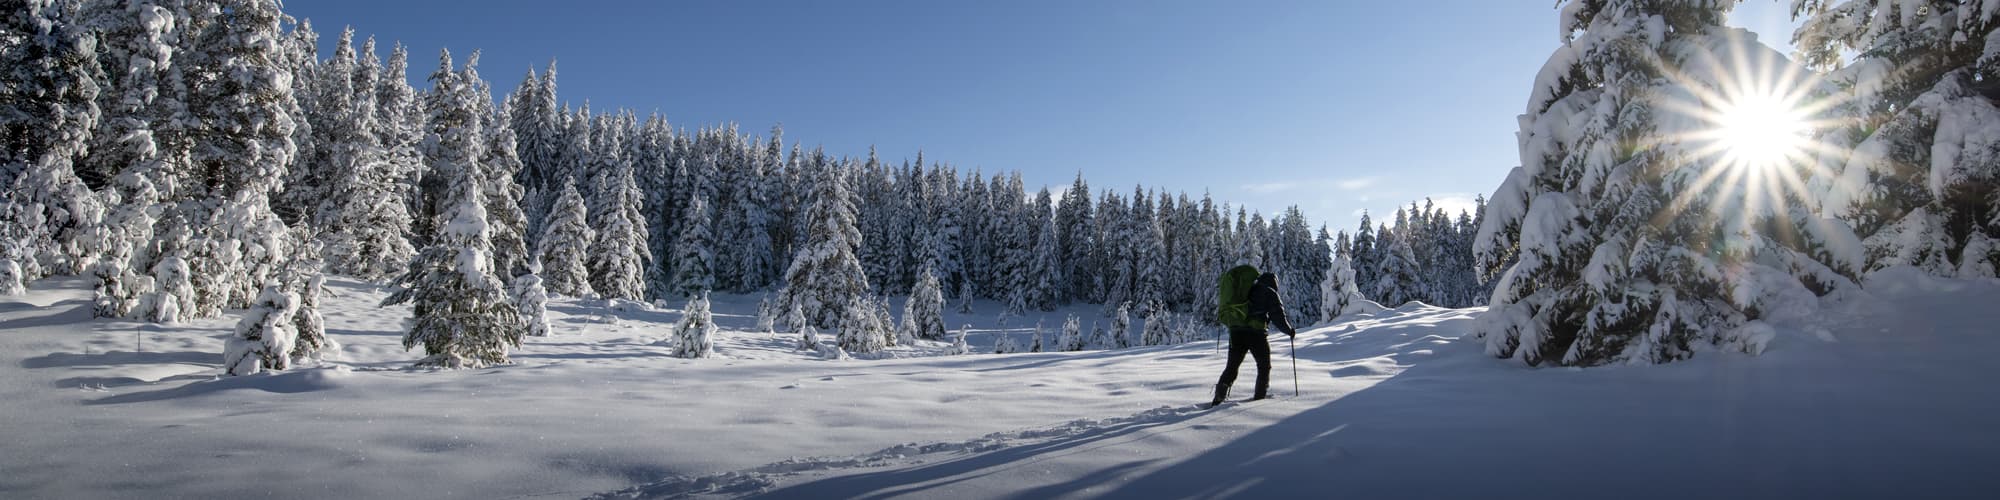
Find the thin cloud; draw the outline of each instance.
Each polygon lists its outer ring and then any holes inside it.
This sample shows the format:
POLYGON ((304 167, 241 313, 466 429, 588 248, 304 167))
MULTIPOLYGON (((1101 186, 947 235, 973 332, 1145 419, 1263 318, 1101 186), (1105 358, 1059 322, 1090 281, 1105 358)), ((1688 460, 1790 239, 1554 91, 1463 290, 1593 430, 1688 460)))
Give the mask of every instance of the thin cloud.
POLYGON ((1364 189, 1374 185, 1379 179, 1379 177, 1365 177, 1361 178, 1347 179, 1337 181, 1334 186, 1339 189, 1349 191, 1364 189))
POLYGON ((1285 191, 1300 187, 1301 183, 1281 182, 1272 183, 1250 184, 1241 186, 1242 190, 1252 193, 1261 194, 1267 194, 1285 191))

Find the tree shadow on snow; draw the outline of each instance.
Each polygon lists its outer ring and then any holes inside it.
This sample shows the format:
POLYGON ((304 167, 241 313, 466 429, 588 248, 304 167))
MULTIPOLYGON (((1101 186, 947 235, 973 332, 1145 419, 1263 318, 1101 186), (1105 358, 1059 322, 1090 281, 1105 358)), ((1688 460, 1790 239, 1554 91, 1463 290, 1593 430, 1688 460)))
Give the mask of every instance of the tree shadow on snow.
POLYGON ((33 369, 59 367, 129 365, 138 364, 169 364, 174 363, 219 366, 222 357, 220 353, 195 351, 161 352, 143 352, 109 351, 100 353, 86 354, 59 352, 22 360, 20 366, 33 369))
MULTIPOLYGON (((798 498, 802 499, 835 498, 874 500, 907 495, 925 497, 939 495, 934 489, 1020 467, 1051 458, 1076 453, 1085 453, 1125 443, 1127 437, 1143 438, 1145 431, 1178 423, 1196 417, 1198 412, 1184 411, 1151 418, 1136 419, 1087 429, 1068 436, 1036 443, 1004 447, 948 460, 877 472, 839 475, 793 485, 760 494, 757 498, 798 498)), ((1068 491, 1069 485, 1055 485, 1026 491, 1020 498, 1038 498, 1048 496, 1033 493, 1038 491, 1057 492, 1068 491)), ((1101 471, 1083 477, 1087 480, 1117 475, 1117 471, 1101 471)), ((1120 466, 1119 470, 1145 466, 1149 460, 1120 466)))
MULTIPOLYGON (((1516 361, 1491 359, 1477 341, 1435 342, 1435 324, 1406 323, 1380 326, 1299 347, 1306 359, 1335 359, 1346 350, 1363 351, 1358 358, 1330 363, 1339 367, 1301 376, 1338 378, 1367 370, 1361 363, 1387 356, 1410 367, 1373 385, 1266 426, 1167 467, 1071 487, 1110 487, 1100 498, 1165 499, 1196 498, 1533 498, 1611 495, 1626 498, 1789 498, 1980 497, 2000 484, 1984 467, 1998 456, 1990 430, 1982 447, 1977 436, 1952 436, 1944 441, 1904 425, 1885 429, 1863 402, 1848 393, 1872 376, 1858 369, 1814 391, 1751 358, 1710 352, 1702 359, 1661 366, 1595 368, 1583 371, 1556 368, 1526 369, 1516 361), (1382 348, 1351 348, 1353 342, 1382 342, 1382 348)), ((1275 351, 1274 389, 1281 387, 1287 360, 1275 351)), ((1995 403, 1962 404, 1981 408, 1948 411, 1984 414, 1995 403)))
POLYGON ((91 320, 91 306, 87 300, 79 299, 70 299, 57 302, 47 306, 38 306, 33 304, 18 302, 11 302, 0 306, 0 313, 12 312, 22 310, 33 310, 44 309, 54 311, 50 313, 23 317, 0 322, 0 330, 20 329, 86 322, 91 320))

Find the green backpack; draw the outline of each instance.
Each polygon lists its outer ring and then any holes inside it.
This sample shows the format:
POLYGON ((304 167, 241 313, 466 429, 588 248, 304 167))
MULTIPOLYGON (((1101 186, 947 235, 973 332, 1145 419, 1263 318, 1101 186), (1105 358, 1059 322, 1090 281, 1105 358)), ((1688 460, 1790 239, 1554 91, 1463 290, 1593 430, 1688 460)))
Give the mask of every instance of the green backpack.
POLYGON ((1265 330, 1265 321, 1261 318, 1252 318, 1249 312, 1249 295, 1259 275, 1258 270, 1251 265, 1241 265, 1228 270, 1219 279, 1217 321, 1232 329, 1248 329, 1260 331, 1265 330))

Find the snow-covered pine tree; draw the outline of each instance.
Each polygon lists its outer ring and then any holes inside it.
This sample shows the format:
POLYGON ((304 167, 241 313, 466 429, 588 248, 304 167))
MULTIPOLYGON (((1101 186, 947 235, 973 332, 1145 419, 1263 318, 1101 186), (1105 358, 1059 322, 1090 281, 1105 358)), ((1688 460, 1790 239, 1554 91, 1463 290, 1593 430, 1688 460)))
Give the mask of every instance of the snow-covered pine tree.
POLYGON ((1007 331, 1001 330, 995 337, 995 343, 992 352, 995 354, 1012 354, 1020 351, 1019 345, 1007 331))
POLYGON ((650 254, 646 247, 646 225, 640 209, 643 198, 634 179, 631 164, 622 158, 623 127, 609 116, 599 115, 599 130, 593 133, 596 148, 591 157, 594 185, 589 202, 591 225, 597 229, 597 238, 591 247, 587 261, 593 291, 606 298, 641 299, 644 289, 645 267, 650 254))
MULTIPOLYGON (((1743 68, 1769 64, 1765 74, 1788 74, 1784 58, 1757 43, 1751 33, 1722 26, 1732 2, 1576 1, 1562 8, 1563 44, 1540 73, 1521 122, 1521 163, 1497 190, 1475 249, 1483 267, 1518 249, 1518 261, 1501 276, 1489 307, 1474 327, 1490 354, 1531 364, 1596 365, 1615 362, 1664 362, 1683 359, 1708 346, 1757 354, 1769 338, 1758 319, 1773 314, 1811 314, 1794 308, 1816 302, 1790 271, 1825 267, 1771 240, 1771 232, 1758 227, 1773 218, 1799 220, 1797 208, 1780 206, 1784 197, 1739 192, 1743 184, 1706 182, 1739 166, 1714 150, 1701 134, 1718 126, 1699 115, 1727 103, 1686 101, 1746 87, 1733 81, 1743 68)), ((1837 233, 1844 227, 1819 227, 1837 233)))
POLYGON ((148 302, 152 307, 150 311, 144 308, 135 309, 136 313, 144 315, 144 319, 158 323, 174 324, 187 322, 193 319, 195 293, 191 278, 192 273, 189 266, 178 251, 169 251, 152 269, 156 290, 148 302))
POLYGON ((683 309, 683 317, 674 330, 675 343, 673 356, 687 358, 704 358, 714 356, 712 339, 717 329, 712 319, 708 297, 706 291, 694 293, 683 309))
POLYGON ((800 334, 799 341, 797 345, 797 350, 817 352, 820 350, 820 343, 818 337, 817 329, 808 324, 806 324, 798 330, 800 334))
POLYGON ((480 182, 487 207, 490 237, 493 246, 492 267, 503 281, 510 284, 515 276, 532 272, 533 256, 527 248, 528 223, 522 208, 524 189, 517 179, 524 166, 517 154, 517 136, 508 119, 508 111, 492 108, 494 100, 488 83, 477 74, 476 67, 480 53, 476 50, 469 58, 461 76, 462 80, 473 87, 479 112, 484 115, 485 147, 481 158, 483 177, 480 182))
POLYGON ((1041 311, 1050 311, 1063 302, 1068 281, 1063 275, 1066 266, 1061 261, 1063 253, 1059 245, 1056 220, 1048 214, 1051 193, 1045 188, 1037 194, 1036 211, 1031 220, 1038 226, 1029 274, 1032 280, 1028 295, 1032 306, 1041 311))
MULTIPOLYGON (((387 152, 387 166, 385 176, 391 179, 398 193, 395 197, 405 204, 404 212, 411 216, 409 231, 412 246, 424 243, 430 232, 433 214, 423 211, 416 186, 425 167, 421 147, 425 134, 427 117, 407 79, 408 65, 407 47, 398 42, 393 47, 385 68, 377 81, 376 94, 378 136, 387 152)), ((374 50, 363 48, 364 55, 372 57, 374 50)), ((363 47, 372 47, 372 38, 363 47)))
POLYGON ((802 307, 795 304, 788 308, 782 323, 788 330, 796 332, 801 330, 809 324, 802 311, 802 307))
POLYGON ((1119 304, 1113 316, 1109 334, 1111 343, 1106 347, 1120 349, 1134 346, 1131 336, 1129 327, 1131 302, 1124 302, 1119 304))
POLYGON ((1170 343, 1170 324, 1173 316, 1162 308, 1153 308, 1151 312, 1143 317, 1143 321, 1140 345, 1152 346, 1157 345, 1166 345, 1170 343))
POLYGON ((1376 240, 1381 246, 1376 286, 1373 296, 1382 301, 1386 305, 1393 307, 1409 301, 1422 300, 1426 297, 1423 277, 1412 247, 1408 238, 1402 235, 1395 235, 1389 238, 1376 240))
POLYGON ((575 187, 573 179, 565 178, 558 184, 559 193, 551 208, 550 217, 538 242, 538 257, 543 267, 541 273, 545 279, 548 290, 559 295, 573 297, 590 297, 595 295, 588 280, 589 271, 585 264, 588 246, 595 238, 595 232, 586 221, 586 210, 581 196, 575 187))
POLYGON ((546 315, 547 292, 540 277, 535 272, 518 276, 509 284, 510 294, 516 306, 517 313, 523 324, 524 335, 540 337, 549 336, 552 332, 552 327, 546 315))
MULTIPOLYGON (((413 222, 402 197, 403 191, 389 151, 378 134, 386 129, 378 120, 376 63, 358 62, 347 45, 353 30, 345 31, 333 59, 317 71, 324 80, 314 88, 321 94, 314 108, 321 121, 314 125, 316 168, 324 169, 324 192, 304 194, 312 201, 314 225, 319 228, 331 271, 375 282, 396 275, 416 252, 405 235, 413 222)), ((366 48, 372 54, 372 41, 366 48)))
POLYGON ((1093 321, 1090 334, 1084 342, 1082 349, 1107 349, 1114 345, 1114 341, 1109 337, 1109 333, 1100 326, 1097 322, 1093 321))
POLYGON ((842 308, 866 294, 870 287, 854 252, 860 237, 855 225, 854 207, 847 190, 842 168, 824 170, 822 176, 814 181, 812 207, 804 217, 811 222, 786 274, 786 285, 780 294, 779 304, 784 308, 798 307, 811 324, 826 327, 833 326, 842 313, 842 308))
POLYGON ((301 249, 300 255, 294 256, 278 279, 285 291, 293 294, 297 299, 297 309, 292 316, 294 325, 295 341, 289 353, 293 364, 316 363, 324 358, 325 353, 338 350, 340 346, 327 335, 324 318, 320 312, 321 297, 325 290, 324 264, 320 245, 312 241, 314 237, 302 231, 295 231, 293 247, 301 249))
POLYGON ((2000 3, 1961 1, 1803 0, 1793 2, 1792 12, 1805 20, 1795 36, 1805 64, 1822 71, 1833 89, 1818 97, 1833 105, 1825 114, 1835 124, 1818 139, 1829 147, 1820 148, 1812 181, 1823 212, 1851 224, 1865 246, 1865 272, 1906 264, 1938 276, 1993 277, 1991 270, 2000 257, 1988 242, 2000 236, 2000 139, 1991 132, 2000 122, 2000 100, 1991 89, 1999 57, 2000 3))
POLYGON ((1349 311, 1352 306, 1365 299, 1359 292, 1354 280, 1355 272, 1351 265, 1351 259, 1346 249, 1348 241, 1347 233, 1341 232, 1334 246, 1343 250, 1336 251, 1331 269, 1326 274, 1326 278, 1321 282, 1322 306, 1320 323, 1330 323, 1349 311))
POLYGON ((872 300, 874 317, 877 325, 876 330, 882 333, 884 340, 884 345, 891 347, 899 345, 907 345, 899 343, 899 335, 895 317, 891 314, 887 299, 879 296, 872 300))
POLYGON ((1376 239, 1376 228, 1370 219, 1369 213, 1364 210, 1359 227, 1354 235, 1349 253, 1352 267, 1355 271, 1355 284, 1359 290, 1375 290, 1379 266, 1379 254, 1376 239))
POLYGON ((223 308, 246 307, 290 255, 284 246, 286 226, 272 211, 270 200, 294 162, 298 108, 288 58, 292 57, 281 27, 287 19, 275 0, 227 0, 206 7, 193 17, 204 18, 191 45, 203 47, 193 59, 194 81, 187 82, 189 113, 200 118, 191 128, 193 164, 202 177, 195 184, 206 187, 205 198, 218 201, 202 218, 200 238, 189 257, 196 269, 196 315, 200 317, 218 316, 223 308))
POLYGON ((706 200, 696 195, 688 200, 687 211, 684 215, 680 234, 675 241, 674 265, 675 271, 670 290, 679 295, 690 296, 713 287, 715 282, 712 267, 716 257, 713 250, 714 239, 711 227, 712 214, 706 200))
POLYGON ((73 236, 98 223, 104 209, 75 170, 75 159, 84 152, 100 114, 97 101, 101 89, 93 74, 97 69, 97 38, 87 27, 79 23, 78 3, 34 0, 12 3, 0 18, 0 82, 0 142, 0 190, 8 194, 0 200, 0 259, 14 259, 25 283, 54 273, 75 274, 87 268, 87 252, 77 246, 73 236))
POLYGON ((947 330, 942 315, 944 300, 938 278, 931 268, 926 268, 921 274, 908 299, 905 304, 904 321, 906 331, 914 337, 929 340, 943 340, 947 330))
MULTIPOLYGON (((414 302, 414 318, 403 342, 406 349, 422 344, 427 355, 417 365, 444 368, 474 368, 508 363, 507 348, 520 345, 523 328, 517 309, 492 270, 482 182, 486 177, 481 169, 485 136, 481 124, 489 117, 478 112, 477 97, 471 86, 445 70, 435 82, 440 99, 430 118, 432 135, 424 141, 429 147, 425 159, 435 163, 431 170, 448 174, 438 232, 394 282, 402 287, 383 302, 383 306, 414 302)), ((450 56, 446 51, 441 56, 448 68, 450 56)))
POLYGON ((1079 318, 1072 314, 1065 319, 1060 335, 1056 341, 1055 349, 1061 351, 1080 351, 1084 349, 1085 339, 1081 330, 1079 318))
POLYGON ((1044 329, 1042 321, 1037 321, 1033 331, 1032 340, 1028 352, 1033 353, 1037 353, 1042 352, 1045 348, 1043 340, 1044 334, 1044 329))
POLYGON ((226 375, 253 375, 265 370, 281 371, 289 369, 297 333, 294 317, 299 308, 297 295, 286 291, 278 283, 266 286, 236 326, 234 333, 225 343, 224 368, 226 375))
POLYGON ((0 296, 17 295, 25 293, 22 268, 14 259, 0 258, 0 296))
POLYGON ((776 307, 768 293, 761 298, 758 306, 756 324, 755 328, 765 333, 776 333, 776 326, 777 314, 776 307))
POLYGON ((840 332, 836 341, 840 348, 850 353, 872 353, 881 351, 885 346, 886 335, 880 328, 879 320, 875 314, 872 302, 861 296, 857 295, 849 300, 842 312, 842 320, 839 325, 840 332))
POLYGON ((962 355, 969 354, 971 351, 966 341, 971 325, 966 324, 956 331, 953 337, 953 342, 946 352, 949 355, 962 355))

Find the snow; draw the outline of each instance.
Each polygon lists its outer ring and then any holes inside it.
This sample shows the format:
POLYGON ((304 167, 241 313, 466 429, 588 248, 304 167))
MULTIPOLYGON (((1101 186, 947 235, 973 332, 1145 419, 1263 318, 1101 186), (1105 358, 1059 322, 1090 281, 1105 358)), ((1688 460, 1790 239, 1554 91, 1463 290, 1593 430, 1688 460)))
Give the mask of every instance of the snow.
MULTIPOLYGON (((1764 347, 1761 357, 1714 351, 1671 365, 1537 370, 1489 357, 1465 335, 1477 310, 1419 305, 1352 313, 1296 338, 1299 396, 1287 392, 1291 347, 1273 336, 1277 400, 1198 410, 1223 362, 1212 342, 1104 351, 942 356, 951 344, 921 340, 872 359, 831 360, 795 349, 797 333, 753 333, 756 295, 714 295, 716 359, 680 359, 654 342, 670 335, 678 310, 604 310, 602 301, 550 300, 548 316, 558 335, 527 338, 510 365, 472 370, 408 369, 422 354, 401 349, 402 308, 375 308, 385 290, 335 277, 321 306, 330 335, 345 347, 320 365, 239 377, 220 377, 223 346, 242 310, 177 326, 91 319, 88 279, 56 278, 35 282, 27 294, 0 298, 0 440, 0 498, 285 496, 289 498, 730 497, 761 493, 777 498, 1020 498, 1351 497, 1547 497, 1617 492, 1622 497, 1982 497, 2000 484, 1985 468, 2000 459, 1999 396, 1982 382, 1997 378, 2000 280, 1941 280, 1903 266, 1871 274, 1864 290, 1838 294, 1822 307, 1819 325, 1773 316, 1742 327, 1764 347)), ((991 345, 999 303, 979 301, 980 315, 946 314, 945 321, 969 325, 973 345, 991 345)), ((1082 306, 1013 320, 1019 326, 1093 312, 1082 306)))

